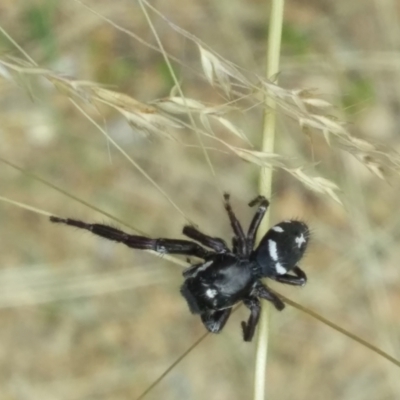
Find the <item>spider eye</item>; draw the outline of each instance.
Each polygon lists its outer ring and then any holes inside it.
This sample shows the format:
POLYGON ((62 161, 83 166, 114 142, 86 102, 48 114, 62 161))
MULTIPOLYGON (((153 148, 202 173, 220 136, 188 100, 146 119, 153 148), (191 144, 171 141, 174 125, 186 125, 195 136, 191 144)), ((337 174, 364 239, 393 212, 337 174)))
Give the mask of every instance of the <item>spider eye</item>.
POLYGON ((262 275, 266 277, 271 276, 282 275, 293 269, 303 256, 308 243, 310 234, 307 225, 301 221, 289 220, 280 223, 272 227, 263 238, 255 252, 255 260, 261 268, 262 275))

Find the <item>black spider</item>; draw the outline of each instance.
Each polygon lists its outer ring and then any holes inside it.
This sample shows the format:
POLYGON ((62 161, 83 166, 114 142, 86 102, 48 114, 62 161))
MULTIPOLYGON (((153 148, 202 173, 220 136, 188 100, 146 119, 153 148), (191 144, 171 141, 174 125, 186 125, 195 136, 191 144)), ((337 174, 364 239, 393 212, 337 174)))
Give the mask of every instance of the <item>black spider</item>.
POLYGON ((250 316, 247 322, 242 322, 243 337, 246 342, 252 340, 259 318, 261 308, 259 298, 265 299, 272 302, 276 309, 282 310, 285 306, 280 298, 261 282, 261 278, 269 278, 285 284, 304 286, 307 280, 306 275, 297 265, 303 255, 309 241, 309 230, 306 224, 300 221, 289 220, 278 223, 267 232, 256 249, 254 247, 257 230, 269 205, 268 200, 261 195, 249 203, 251 207, 259 204, 246 236, 231 207, 228 194, 224 194, 224 203, 234 234, 231 251, 223 239, 206 235, 193 226, 184 226, 183 234, 210 249, 206 249, 193 241, 161 238, 157 239, 128 234, 122 231, 103 224, 89 224, 78 220, 61 218, 53 216, 49 217, 52 222, 65 224, 88 230, 107 239, 123 243, 131 248, 151 250, 163 254, 179 254, 197 257, 205 261, 188 267, 183 273, 184 281, 180 292, 186 300, 192 313, 199 314, 204 325, 210 332, 217 333, 222 330, 230 315, 233 306, 241 300, 250 311, 250 316), (291 270, 295 275, 288 274, 291 270))

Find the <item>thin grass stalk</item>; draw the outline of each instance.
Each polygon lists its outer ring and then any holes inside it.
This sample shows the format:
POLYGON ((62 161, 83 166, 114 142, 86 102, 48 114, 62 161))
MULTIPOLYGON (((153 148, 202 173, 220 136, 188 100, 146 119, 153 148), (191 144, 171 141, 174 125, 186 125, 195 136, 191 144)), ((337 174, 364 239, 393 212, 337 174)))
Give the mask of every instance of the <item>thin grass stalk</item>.
MULTIPOLYGON (((268 326, 270 306, 268 302, 262 302, 262 307, 259 325, 256 352, 255 374, 254 383, 254 400, 264 400, 266 391, 266 373, 268 349, 268 341, 269 335, 268 326)), ((270 18, 267 55, 267 61, 266 76, 270 79, 277 76, 279 69, 279 62, 284 6, 284 0, 272 0, 270 18)), ((275 110, 276 106, 275 102, 270 98, 266 98, 266 104, 264 118, 262 144, 261 151, 269 153, 274 151, 276 116, 275 110)), ((260 194, 270 199, 272 188, 272 168, 262 168, 260 172, 259 187, 260 194)), ((264 218, 260 227, 259 233, 259 237, 265 234, 269 225, 269 211, 264 218)))
POLYGON ((169 72, 172 79, 188 111, 188 116, 192 126, 195 132, 201 147, 206 162, 210 169, 212 175, 217 183, 217 187, 220 188, 221 186, 218 181, 216 173, 209 156, 208 152, 205 147, 202 139, 197 127, 194 119, 192 113, 189 108, 182 90, 181 86, 172 66, 168 56, 165 50, 154 26, 151 21, 144 4, 149 7, 150 7, 149 3, 145 0, 140 0, 139 4, 153 34, 157 42, 159 48, 163 56, 169 72))

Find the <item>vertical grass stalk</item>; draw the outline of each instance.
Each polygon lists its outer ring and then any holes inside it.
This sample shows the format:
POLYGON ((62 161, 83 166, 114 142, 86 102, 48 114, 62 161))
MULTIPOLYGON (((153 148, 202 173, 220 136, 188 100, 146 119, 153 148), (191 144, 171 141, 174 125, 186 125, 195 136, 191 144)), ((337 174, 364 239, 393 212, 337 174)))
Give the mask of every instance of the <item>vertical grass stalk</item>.
MULTIPOLYGON (((270 305, 265 300, 262 304, 262 308, 258 331, 254 385, 254 400, 264 400, 266 391, 266 376, 268 341, 268 325, 270 305)), ((269 79, 276 77, 279 71, 279 63, 284 5, 284 0, 272 0, 269 27, 266 76, 269 79)), ((275 110, 276 106, 272 98, 266 97, 266 104, 264 118, 262 144, 261 151, 266 152, 274 152, 276 115, 275 110)), ((272 169, 268 168, 262 168, 260 172, 259 187, 260 194, 268 198, 271 198, 272 178, 272 169)), ((264 218, 260 227, 259 233, 259 237, 265 234, 269 225, 269 211, 264 218)))

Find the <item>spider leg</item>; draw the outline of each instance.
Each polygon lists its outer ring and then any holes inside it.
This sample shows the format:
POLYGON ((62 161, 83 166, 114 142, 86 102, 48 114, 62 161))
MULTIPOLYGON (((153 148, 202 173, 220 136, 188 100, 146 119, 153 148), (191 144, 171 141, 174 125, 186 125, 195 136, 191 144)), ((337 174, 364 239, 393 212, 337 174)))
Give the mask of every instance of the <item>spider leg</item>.
POLYGON ((252 289, 251 295, 257 297, 267 300, 273 303, 274 307, 279 311, 282 311, 285 307, 285 305, 283 301, 265 285, 260 282, 257 282, 256 286, 252 289))
POLYGON ((238 254, 240 250, 239 251, 239 246, 238 239, 235 235, 232 239, 232 249, 234 254, 238 254))
POLYGON ((234 244, 237 244, 237 248, 238 250, 238 254, 243 255, 247 254, 246 242, 246 238, 242 227, 239 221, 233 211, 230 202, 230 196, 228 193, 224 193, 224 207, 228 214, 232 229, 234 230, 235 240, 234 244))
POLYGON ((250 297, 243 299, 243 302, 246 307, 250 309, 250 315, 248 319, 247 323, 243 321, 241 323, 243 333, 243 337, 244 341, 249 342, 251 341, 254 335, 256 327, 258 323, 260 315, 261 307, 259 300, 255 297, 250 297))
POLYGON ((115 228, 102 224, 91 224, 72 219, 65 219, 53 216, 51 216, 50 220, 55 223, 61 223, 90 231, 92 233, 107 239, 125 244, 127 246, 135 249, 150 250, 163 254, 169 253, 174 254, 181 254, 191 256, 195 256, 204 259, 208 257, 211 253, 196 243, 187 240, 169 239, 162 238, 156 239, 149 238, 144 236, 132 235, 115 228))
POLYGON ((298 286, 303 286, 305 285, 307 281, 307 277, 305 273, 297 266, 295 266, 292 271, 294 272, 296 276, 289 274, 278 275, 270 278, 276 280, 277 282, 298 286))
POLYGON ((203 245, 212 249, 218 253, 222 253, 230 251, 224 240, 220 238, 215 238, 207 235, 201 232, 195 227, 190 225, 186 225, 183 229, 183 234, 192 239, 197 241, 203 245))
POLYGON ((248 231, 246 240, 247 242, 247 248, 248 252, 251 252, 254 246, 255 241, 258 229, 265 214, 267 210, 269 205, 269 201, 263 196, 259 196, 252 200, 249 204, 250 208, 258 204, 258 208, 250 224, 248 231))
POLYGON ((218 333, 222 330, 231 314, 232 308, 228 308, 223 310, 211 311, 211 310, 201 314, 200 316, 202 321, 204 325, 208 331, 214 333, 218 333))

